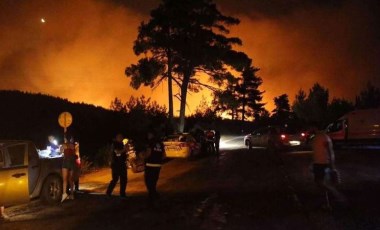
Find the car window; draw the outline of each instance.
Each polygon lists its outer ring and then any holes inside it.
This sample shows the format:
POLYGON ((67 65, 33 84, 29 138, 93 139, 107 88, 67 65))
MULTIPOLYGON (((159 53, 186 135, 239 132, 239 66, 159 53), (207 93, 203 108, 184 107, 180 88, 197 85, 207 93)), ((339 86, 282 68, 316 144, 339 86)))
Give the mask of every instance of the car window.
POLYGON ((269 129, 267 128, 261 130, 261 135, 264 135, 269 133, 269 129))
POLYGON ((279 134, 278 133, 278 129, 274 127, 270 127, 272 128, 269 128, 269 133, 273 135, 279 134))
POLYGON ((187 138, 187 142, 196 142, 194 138, 191 136, 189 135, 185 138, 187 138))
POLYGON ((343 120, 338 120, 328 127, 328 132, 335 132, 339 131, 343 129, 343 122, 344 124, 343 120))
POLYGON ((10 167, 24 166, 25 165, 25 161, 26 145, 22 144, 18 144, 20 145, 16 145, 10 146, 7 148, 10 160, 10 167))
POLYGON ((260 129, 256 130, 254 133, 253 131, 254 135, 259 136, 264 134, 265 133, 265 129, 260 129))

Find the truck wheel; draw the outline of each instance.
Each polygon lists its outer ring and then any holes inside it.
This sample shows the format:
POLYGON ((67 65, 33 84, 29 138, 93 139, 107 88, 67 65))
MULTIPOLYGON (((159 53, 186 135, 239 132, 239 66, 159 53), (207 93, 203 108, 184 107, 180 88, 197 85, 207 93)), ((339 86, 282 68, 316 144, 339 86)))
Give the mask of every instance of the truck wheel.
POLYGON ((41 200, 45 203, 51 205, 60 203, 62 198, 63 190, 62 179, 57 176, 49 176, 46 180, 43 186, 41 193, 41 200))

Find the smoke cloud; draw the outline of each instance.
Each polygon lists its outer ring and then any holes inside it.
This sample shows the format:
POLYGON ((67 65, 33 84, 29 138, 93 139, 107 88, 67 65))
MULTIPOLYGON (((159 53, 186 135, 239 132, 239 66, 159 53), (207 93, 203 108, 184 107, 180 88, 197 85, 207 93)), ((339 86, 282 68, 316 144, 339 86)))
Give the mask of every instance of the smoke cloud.
MULTIPOLYGON (((125 100, 131 95, 152 97, 161 104, 167 104, 166 86, 162 85, 153 91, 149 87, 136 91, 129 87, 129 81, 124 74, 125 67, 137 61, 132 49, 133 43, 137 35, 137 28, 141 21, 149 19, 149 11, 159 4, 158 0, 131 1, 115 0, 111 1, 101 0, 55 0, 1 0, 0 5, 0 89, 16 89, 33 92, 40 92, 69 99, 73 101, 85 102, 107 107, 116 96, 125 100), (45 23, 40 22, 43 17, 45 23)), ((329 88, 332 97, 344 97, 351 100, 368 81, 380 86, 380 68, 377 62, 380 52, 380 33, 378 28, 380 7, 376 0, 306 1, 294 0, 290 1, 276 0, 265 1, 255 0, 215 0, 222 12, 241 18, 241 24, 231 30, 231 35, 242 38, 243 46, 237 48, 244 51, 254 60, 254 64, 262 70, 258 74, 265 80, 261 89, 266 91, 264 98, 270 111, 273 107, 272 98, 286 92, 292 100, 295 94, 300 88, 309 89, 316 81, 329 88)), ((201 94, 190 94, 189 113, 193 112, 203 94, 209 96, 210 92, 205 90, 201 94)))

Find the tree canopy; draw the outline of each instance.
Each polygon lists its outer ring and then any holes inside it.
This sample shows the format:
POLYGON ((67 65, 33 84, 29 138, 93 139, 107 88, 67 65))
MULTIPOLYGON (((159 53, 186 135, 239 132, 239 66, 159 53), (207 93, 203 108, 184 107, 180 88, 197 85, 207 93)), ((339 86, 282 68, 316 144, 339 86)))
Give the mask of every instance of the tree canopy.
POLYGON ((274 98, 275 109, 272 112, 272 117, 277 123, 281 123, 286 121, 290 119, 291 112, 290 107, 288 96, 287 94, 283 94, 279 96, 274 98))
POLYGON ((325 88, 318 83, 315 83, 309 91, 308 95, 302 90, 299 91, 296 96, 292 108, 297 117, 307 123, 316 125, 322 127, 326 124, 326 118, 327 110, 329 102, 329 92, 327 88, 325 88))
POLYGON ((236 83, 230 85, 226 90, 222 90, 218 91, 214 94, 214 99, 213 103, 218 111, 225 112, 232 116, 232 119, 240 119, 243 121, 247 118, 253 118, 258 119, 265 104, 261 103, 262 97, 263 92, 258 89, 262 83, 262 79, 256 75, 258 68, 252 66, 251 60, 248 65, 241 71, 241 76, 236 79, 236 83))
POLYGON ((132 86, 138 88, 141 84, 155 86, 168 76, 179 88, 180 110, 180 121, 179 130, 183 132, 188 89, 197 93, 202 88, 216 89, 203 79, 207 78, 214 85, 225 86, 235 80, 231 70, 242 71, 250 60, 245 53, 234 50, 234 46, 243 44, 238 37, 227 37, 229 31, 228 27, 239 24, 239 19, 223 15, 210 0, 163 0, 159 6, 151 12, 151 18, 148 23, 142 23, 139 28, 139 34, 134 46, 135 55, 144 55, 137 65, 128 66, 125 73, 132 78, 132 86))
POLYGON ((380 88, 378 88, 373 85, 369 82, 368 81, 366 88, 362 90, 356 98, 356 100, 355 107, 361 109, 380 108, 380 88))

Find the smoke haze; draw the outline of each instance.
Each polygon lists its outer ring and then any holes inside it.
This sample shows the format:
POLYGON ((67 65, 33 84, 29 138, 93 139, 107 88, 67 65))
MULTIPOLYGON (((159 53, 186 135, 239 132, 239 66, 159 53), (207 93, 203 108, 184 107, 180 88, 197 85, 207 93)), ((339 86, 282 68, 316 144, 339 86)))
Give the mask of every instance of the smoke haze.
MULTIPOLYGON (((139 60, 133 53, 132 46, 137 34, 137 28, 141 21, 149 19, 149 11, 158 5, 159 1, 155 0, 138 1, 72 0, 1 0, 0 5, 0 89, 15 89, 33 92, 39 92, 66 98, 70 100, 95 104, 108 108, 112 99, 116 97, 126 100, 130 95, 151 97, 161 104, 167 104, 167 94, 165 84, 153 91, 148 87, 137 91, 129 87, 129 81, 124 74, 125 67, 139 60), (41 23, 43 17, 47 22, 41 23)), ((309 89, 313 83, 318 82, 329 88, 331 97, 343 97, 351 99, 370 81, 380 87, 378 58, 380 54, 379 3, 375 0, 320 1, 276 0, 265 1, 253 0, 217 0, 216 2, 223 13, 241 18, 241 25, 232 28, 231 35, 242 38, 244 46, 238 48, 247 53, 254 61, 254 65, 260 68, 259 74, 263 79, 264 101, 268 102, 267 109, 272 110, 274 97, 286 92, 292 100, 300 88, 309 89)), ((206 90, 199 94, 191 94, 188 113, 192 113, 203 95, 209 96, 210 92, 206 90)))

